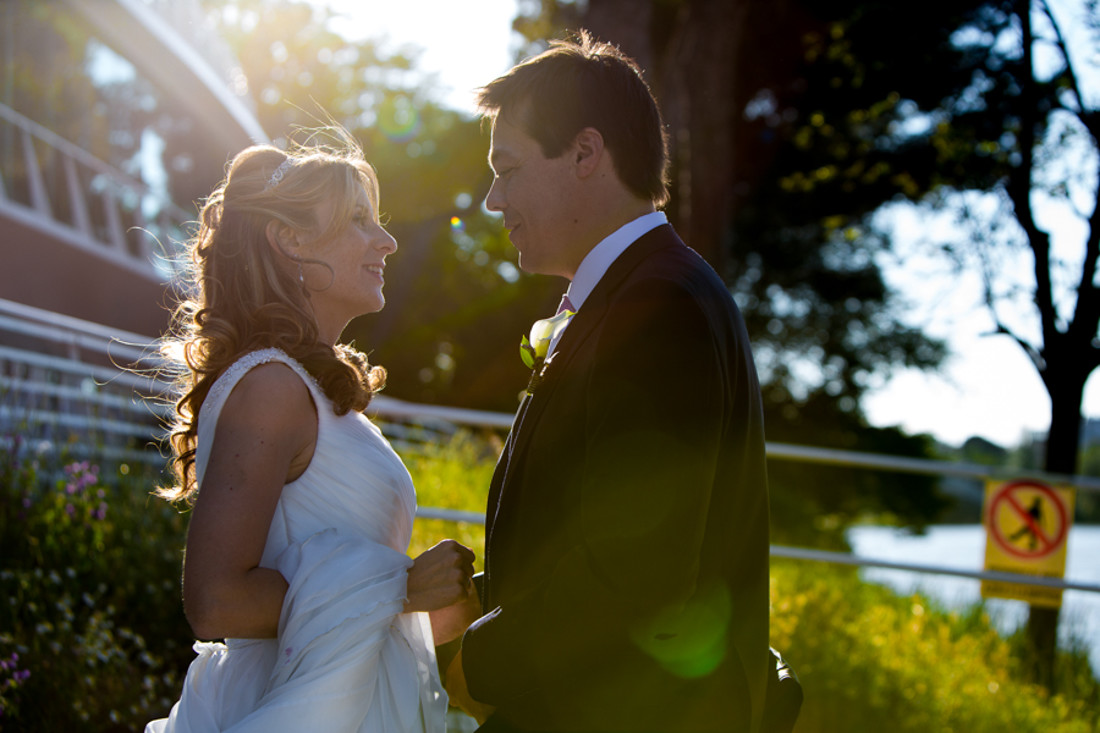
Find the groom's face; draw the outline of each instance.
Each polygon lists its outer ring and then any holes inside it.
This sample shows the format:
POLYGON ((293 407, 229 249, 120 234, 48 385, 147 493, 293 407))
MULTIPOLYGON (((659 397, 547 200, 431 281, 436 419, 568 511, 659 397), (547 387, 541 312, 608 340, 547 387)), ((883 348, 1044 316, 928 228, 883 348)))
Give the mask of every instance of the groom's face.
POLYGON ((538 142, 519 127, 498 114, 493 123, 489 160, 495 178, 485 201, 487 209, 502 213, 511 241, 518 251, 520 267, 527 272, 563 276, 571 279, 580 261, 569 249, 577 239, 575 231, 577 183, 570 161, 569 149, 557 158, 546 158, 538 142))

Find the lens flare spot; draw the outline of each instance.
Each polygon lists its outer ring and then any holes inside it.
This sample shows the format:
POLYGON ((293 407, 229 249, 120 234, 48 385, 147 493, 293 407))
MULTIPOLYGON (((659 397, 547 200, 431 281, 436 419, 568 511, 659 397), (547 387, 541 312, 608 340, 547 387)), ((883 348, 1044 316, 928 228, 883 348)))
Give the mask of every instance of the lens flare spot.
POLYGON ((706 676, 719 667, 725 657, 732 604, 729 591, 724 587, 716 587, 706 592, 702 592, 682 606, 665 609, 646 623, 632 630, 631 637, 636 645, 672 674, 688 679, 706 676))
POLYGON ((408 142, 415 138, 421 128, 421 120, 419 112, 408 98, 401 96, 384 100, 378 118, 378 126, 380 130, 391 142, 400 143, 408 142))

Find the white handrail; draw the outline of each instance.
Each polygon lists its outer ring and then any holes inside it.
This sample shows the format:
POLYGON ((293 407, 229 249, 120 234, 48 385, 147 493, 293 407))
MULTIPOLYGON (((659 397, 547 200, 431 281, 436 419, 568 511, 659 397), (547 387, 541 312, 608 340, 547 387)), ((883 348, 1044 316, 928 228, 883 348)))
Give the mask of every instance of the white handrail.
MULTIPOLYGON (((157 353, 147 337, 119 331, 0 299, 0 330, 36 335, 46 340, 64 344, 75 343, 98 353, 111 353, 113 344, 127 343, 127 353, 137 360, 157 353), (21 328, 24 321, 34 321, 36 328, 21 328)), ((897 457, 778 443, 767 443, 768 458, 912 473, 961 476, 976 479, 1003 477, 1010 474, 1010 468, 897 457)), ((772 545, 770 551, 772 557, 826 562, 1000 581, 1061 589, 1100 592, 1100 585, 1068 580, 995 572, 962 570, 914 563, 901 563, 807 548, 772 545)), ((370 414, 402 420, 430 420, 506 430, 512 425, 512 414, 412 403, 380 395, 371 402, 370 414)), ((148 395, 169 387, 163 381, 60 357, 0 346, 0 358, 53 369, 63 373, 87 375, 115 384, 122 384, 148 395)), ((66 427, 113 430, 122 435, 153 438, 148 425, 129 421, 92 419, 87 416, 30 411, 25 416, 66 427)), ((417 507, 417 517, 475 524, 485 523, 482 513, 434 507, 417 507)), ((1100 480, 1088 477, 1069 477, 1030 472, 1031 476, 1059 483, 1072 483, 1085 490, 1100 489, 1100 480)), ((100 451, 104 457, 128 460, 147 460, 151 453, 105 445, 100 451)), ((79 397, 79 390, 43 384, 35 389, 61 397, 79 397)), ((23 381, 0 380, 0 390, 6 387, 27 388, 23 381)), ((0 405, 0 419, 24 414, 0 405)), ((120 408, 119 397, 113 395, 104 402, 120 408)), ((149 409, 147 402, 139 402, 137 406, 149 409)), ((0 447, 6 440, 0 436, 0 447)))
MULTIPOLYGON (((1100 478, 1049 473, 1036 470, 1022 471, 1016 468, 884 455, 836 449, 768 442, 766 448, 769 459, 799 461, 917 474, 957 476, 979 480, 1012 477, 1025 473, 1031 478, 1057 484, 1072 485, 1083 491, 1100 492, 1100 478)), ((117 347, 133 357, 151 357, 158 352, 150 346, 152 338, 117 330, 0 299, 0 331, 8 321, 2 315, 7 314, 17 319, 30 319, 49 327, 43 334, 62 342, 66 334, 80 335, 98 343, 100 351, 106 353, 117 347)), ((514 414, 407 402, 380 394, 371 403, 367 414, 398 420, 420 420, 427 419, 494 429, 510 429, 514 414)), ((113 378, 146 390, 165 390, 168 384, 148 377, 140 378, 128 372, 95 371, 96 378, 113 378)), ((34 361, 64 370, 63 360, 58 357, 37 357, 34 361)), ((0 347, 0 359, 5 355, 4 347, 0 347)))
POLYGON ((914 563, 904 563, 882 560, 844 553, 778 545, 771 545, 770 550, 771 557, 816 561, 865 567, 872 567, 951 576, 1046 587, 1065 590, 1077 590, 1089 592, 1100 592, 1100 585, 1058 578, 989 571, 973 571, 914 563))

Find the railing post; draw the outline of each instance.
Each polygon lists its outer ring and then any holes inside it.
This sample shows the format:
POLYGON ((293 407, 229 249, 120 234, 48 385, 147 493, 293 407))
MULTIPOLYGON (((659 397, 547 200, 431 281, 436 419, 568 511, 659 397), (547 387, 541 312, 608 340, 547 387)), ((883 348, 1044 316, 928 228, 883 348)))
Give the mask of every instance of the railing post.
POLYGON ((22 135, 24 158, 27 174, 31 203, 32 207, 40 214, 48 219, 53 219, 47 191, 35 149, 33 138, 29 131, 24 130, 22 135))
POLYGON ((126 248, 125 237, 122 227, 121 219, 119 215, 117 198, 108 185, 102 192, 101 197, 104 209, 108 243, 122 254, 127 254, 126 248))
POLYGON ((82 233, 89 238, 93 238, 91 223, 83 188, 80 184, 78 171, 75 160, 66 154, 62 157, 70 201, 73 211, 73 225, 82 233))

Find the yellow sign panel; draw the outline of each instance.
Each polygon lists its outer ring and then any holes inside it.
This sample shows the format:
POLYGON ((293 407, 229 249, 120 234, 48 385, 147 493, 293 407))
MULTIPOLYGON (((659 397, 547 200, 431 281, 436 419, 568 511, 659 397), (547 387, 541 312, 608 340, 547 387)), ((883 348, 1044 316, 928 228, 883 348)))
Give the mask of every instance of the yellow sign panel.
MULTIPOLYGON (((986 484, 983 520, 987 538, 984 567, 986 571, 1026 574, 1055 578, 1065 577, 1066 543, 1073 517, 1074 492, 1072 488, 1052 487, 1037 481, 1020 480, 1008 482, 991 481, 986 484)), ((1052 608, 1061 607, 1062 589, 995 581, 983 580, 981 584, 981 596, 1023 600, 1032 605, 1052 608)))

